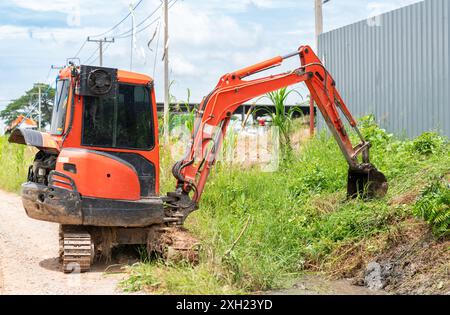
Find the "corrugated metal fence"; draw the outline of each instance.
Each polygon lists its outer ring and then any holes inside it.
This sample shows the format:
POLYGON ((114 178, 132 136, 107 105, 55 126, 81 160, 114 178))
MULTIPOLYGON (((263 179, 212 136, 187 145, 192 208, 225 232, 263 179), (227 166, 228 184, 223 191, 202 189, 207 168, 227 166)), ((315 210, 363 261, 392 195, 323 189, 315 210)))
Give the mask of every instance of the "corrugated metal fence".
MULTIPOLYGON (((373 112, 381 126, 389 131, 401 136, 415 137, 425 131, 435 130, 450 137, 450 65, 449 46, 450 26, 449 22, 450 8, 450 0, 427 0, 382 15, 322 34, 319 39, 319 55, 337 82, 337 86, 351 111, 357 118, 373 112)), ((319 118, 319 128, 324 126, 323 119, 319 118)))

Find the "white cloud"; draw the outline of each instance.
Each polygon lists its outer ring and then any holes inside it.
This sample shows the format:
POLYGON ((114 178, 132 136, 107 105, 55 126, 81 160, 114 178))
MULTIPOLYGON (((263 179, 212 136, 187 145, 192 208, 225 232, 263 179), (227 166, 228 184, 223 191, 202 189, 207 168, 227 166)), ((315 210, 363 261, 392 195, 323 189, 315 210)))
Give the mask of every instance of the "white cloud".
MULTIPOLYGON (((78 42, 79 38, 84 38, 84 35, 80 37, 80 34, 91 34, 102 30, 98 28, 53 28, 33 27, 29 27, 9 25, 0 25, 0 39, 12 39, 16 41, 19 40, 35 39, 35 40, 59 42, 59 44, 67 44, 68 42, 73 43, 74 41, 78 42)), ((73 48, 75 51, 76 49, 74 46, 73 48)))
POLYGON ((210 45, 214 46, 229 47, 229 46, 242 48, 254 46, 261 33, 261 28, 256 25, 245 28, 241 25, 232 17, 221 14, 207 14, 199 10, 196 10, 187 3, 182 3, 172 8, 171 15, 170 29, 171 33, 171 43, 180 47, 184 45, 205 46, 210 45))
POLYGON ((175 75, 186 76, 200 76, 203 74, 202 73, 201 69, 197 69, 192 63, 187 60, 182 56, 178 54, 172 54, 171 57, 170 61, 171 67, 172 70, 175 75))
POLYGON ((74 7, 74 3, 80 2, 80 0, 67 1, 65 0, 42 0, 38 1, 28 0, 11 0, 17 7, 28 9, 35 11, 39 11, 43 12, 52 11, 67 13, 74 7))
POLYGON ((378 15, 397 9, 397 8, 412 4, 413 3, 419 2, 421 0, 401 0, 394 2, 390 2, 372 1, 367 4, 367 8, 369 12, 368 17, 372 17, 378 15))
POLYGON ((298 1, 294 0, 229 0, 225 1, 221 0, 210 0, 206 1, 196 2, 202 4, 197 6, 207 10, 207 11, 228 13, 237 12, 243 12, 252 9, 256 8, 261 9, 267 9, 286 8, 298 6, 298 1))

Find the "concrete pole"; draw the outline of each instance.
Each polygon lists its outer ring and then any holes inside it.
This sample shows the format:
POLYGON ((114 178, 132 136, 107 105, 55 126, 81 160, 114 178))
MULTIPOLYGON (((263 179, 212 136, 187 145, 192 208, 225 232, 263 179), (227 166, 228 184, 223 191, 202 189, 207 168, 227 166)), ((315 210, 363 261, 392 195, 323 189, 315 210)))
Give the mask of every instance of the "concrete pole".
POLYGON ((41 103, 42 101, 41 89, 41 85, 38 85, 38 118, 38 130, 41 131, 42 117, 41 103))
POLYGON ((322 0, 315 0, 315 36, 316 52, 318 49, 318 41, 319 35, 323 33, 323 15, 322 4, 322 0))
MULTIPOLYGON (((320 34, 322 34, 323 30, 323 17, 322 4, 322 0, 314 0, 315 4, 314 6, 315 10, 315 50, 318 51, 318 39, 320 34)), ((315 132, 315 122, 314 105, 314 101, 312 97, 312 95, 310 95, 310 136, 313 137, 315 132)))
POLYGON ((168 48, 169 40, 169 36, 168 13, 168 0, 164 0, 164 91, 165 95, 164 100, 164 140, 165 144, 169 144, 169 112, 170 98, 170 94, 169 87, 170 89, 169 74, 169 46, 168 48))
POLYGON ((103 65, 103 41, 100 41, 99 44, 99 64, 101 68, 103 65))

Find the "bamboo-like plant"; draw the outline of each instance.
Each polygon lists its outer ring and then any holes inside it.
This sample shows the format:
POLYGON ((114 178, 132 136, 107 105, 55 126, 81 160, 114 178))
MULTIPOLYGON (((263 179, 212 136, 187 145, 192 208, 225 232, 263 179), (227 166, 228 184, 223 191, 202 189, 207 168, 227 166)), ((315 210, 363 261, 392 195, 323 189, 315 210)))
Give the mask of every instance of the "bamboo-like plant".
POLYGON ((284 158, 288 158, 292 151, 291 136, 292 128, 292 124, 293 118, 295 113, 303 114, 301 110, 298 106, 292 107, 286 111, 285 107, 288 96, 292 93, 296 93, 303 99, 302 95, 296 90, 289 90, 285 87, 277 91, 271 92, 260 98, 260 99, 267 98, 273 104, 275 108, 275 112, 274 112, 268 108, 265 109, 267 113, 272 119, 272 124, 279 129, 280 137, 280 146, 284 158))

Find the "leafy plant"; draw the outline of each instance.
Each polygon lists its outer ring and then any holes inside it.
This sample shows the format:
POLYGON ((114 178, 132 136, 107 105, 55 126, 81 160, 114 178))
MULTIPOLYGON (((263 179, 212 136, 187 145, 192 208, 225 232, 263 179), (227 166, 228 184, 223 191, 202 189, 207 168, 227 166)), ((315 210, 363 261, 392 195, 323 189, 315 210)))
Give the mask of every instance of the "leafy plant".
POLYGON ((393 138, 393 135, 386 132, 386 130, 379 127, 377 123, 374 115, 369 115, 363 117, 359 119, 360 129, 362 134, 365 139, 373 144, 378 145, 385 144, 393 138))
POLYGON ((446 143, 447 142, 445 138, 434 132, 425 132, 420 136, 413 141, 412 147, 413 151, 424 155, 428 155, 442 151, 446 143))
POLYGON ((274 106, 276 112, 272 112, 268 107, 266 110, 267 114, 271 116, 272 120, 272 124, 278 128, 280 132, 280 145, 284 158, 289 157, 292 152, 291 137, 294 115, 296 113, 302 114, 301 108, 297 107, 291 107, 287 112, 285 106, 288 96, 292 93, 297 93, 301 98, 302 96, 298 91, 294 90, 289 90, 285 87, 277 91, 271 92, 264 96, 259 99, 266 98, 270 100, 274 106))
POLYGON ((434 233, 438 236, 443 236, 450 235, 450 184, 444 179, 439 178, 436 179, 424 189, 420 197, 415 204, 413 210, 414 214, 419 217, 422 218, 430 224, 434 233))

